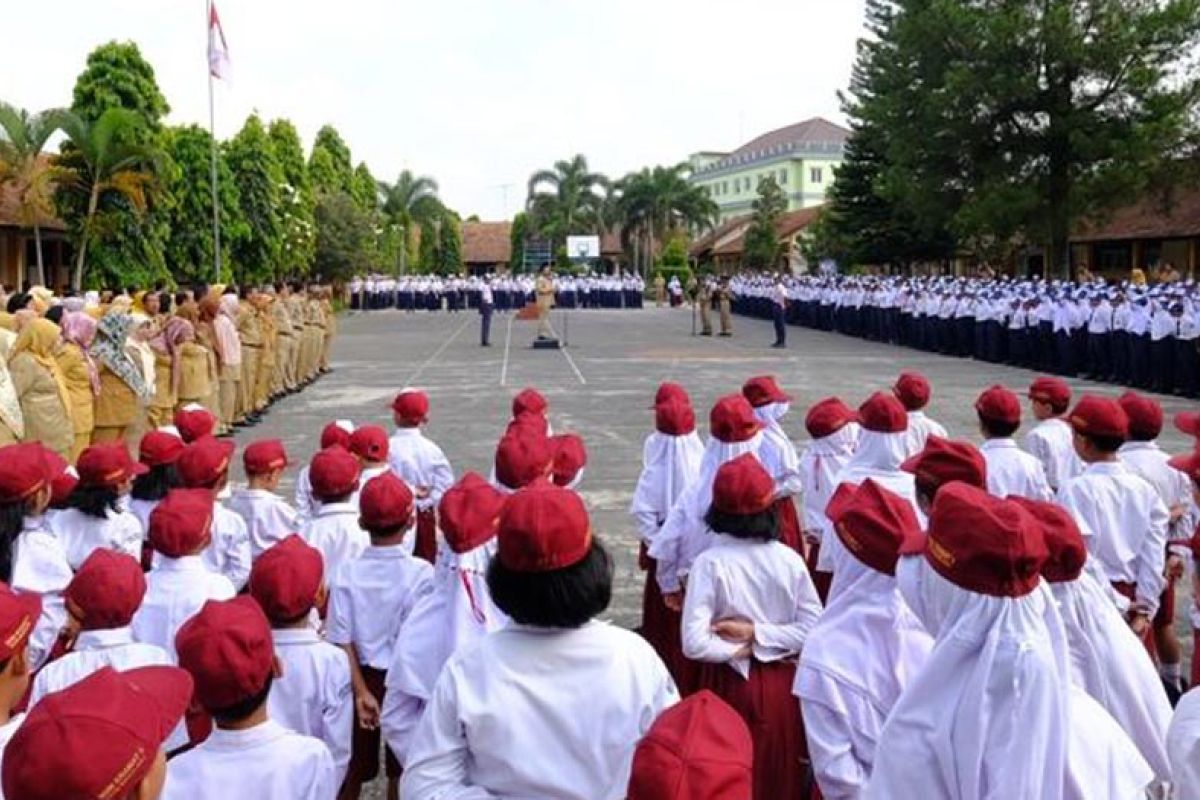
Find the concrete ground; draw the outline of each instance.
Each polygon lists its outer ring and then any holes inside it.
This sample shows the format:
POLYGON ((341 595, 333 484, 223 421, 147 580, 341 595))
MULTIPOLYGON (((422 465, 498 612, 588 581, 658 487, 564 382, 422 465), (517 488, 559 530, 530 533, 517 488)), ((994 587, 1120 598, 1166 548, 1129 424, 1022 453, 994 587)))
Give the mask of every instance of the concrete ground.
MULTIPOLYGON (((642 440, 654 428, 650 406, 656 386, 665 379, 681 382, 691 393, 702 433, 707 427, 707 410, 720 395, 738 391, 746 377, 770 373, 794 396, 793 411, 784 424, 802 446, 804 409, 824 396, 837 395, 855 406, 877 389, 886 389, 902 369, 921 370, 935 387, 929 414, 946 426, 952 437, 978 441, 972 402, 983 388, 998 382, 1022 393, 1036 373, 872 343, 835 334, 789 328, 788 350, 768 349, 773 337, 769 323, 736 318, 734 339, 693 337, 690 311, 652 308, 639 311, 575 311, 566 319, 556 312, 553 322, 560 335, 567 333, 569 348, 557 352, 530 349, 535 324, 494 316, 491 348, 480 348, 478 314, 375 312, 342 316, 332 361, 334 371, 301 393, 278 403, 260 426, 237 435, 239 445, 263 437, 282 437, 293 460, 305 461, 314 453, 322 425, 338 417, 390 427, 389 400, 403 386, 419 387, 429 394, 432 414, 426 433, 443 447, 458 476, 470 469, 487 476, 494 447, 508 420, 511 397, 524 386, 535 386, 547 396, 553 430, 578 432, 587 442, 589 461, 581 491, 591 511, 594 529, 615 554, 617 574, 611 620, 631 627, 639 622, 642 577, 636 568, 637 539, 627 510, 639 471, 642 440)), ((1171 452, 1181 452, 1191 444, 1169 425, 1161 444, 1171 452)), ((1120 393, 1118 387, 1074 381, 1076 392, 1120 393)), ((1196 404, 1160 397, 1169 417, 1196 404)), ((1189 602, 1178 603, 1181 624, 1189 602)))

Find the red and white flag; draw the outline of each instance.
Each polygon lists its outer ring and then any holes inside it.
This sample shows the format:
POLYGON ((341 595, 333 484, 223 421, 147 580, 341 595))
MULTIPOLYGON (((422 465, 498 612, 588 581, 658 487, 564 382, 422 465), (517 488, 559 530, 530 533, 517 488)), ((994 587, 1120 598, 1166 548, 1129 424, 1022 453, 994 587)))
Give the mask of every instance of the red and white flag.
POLYGON ((208 58, 210 74, 219 79, 228 80, 231 74, 231 66, 228 47, 214 1, 210 6, 208 33, 208 58))

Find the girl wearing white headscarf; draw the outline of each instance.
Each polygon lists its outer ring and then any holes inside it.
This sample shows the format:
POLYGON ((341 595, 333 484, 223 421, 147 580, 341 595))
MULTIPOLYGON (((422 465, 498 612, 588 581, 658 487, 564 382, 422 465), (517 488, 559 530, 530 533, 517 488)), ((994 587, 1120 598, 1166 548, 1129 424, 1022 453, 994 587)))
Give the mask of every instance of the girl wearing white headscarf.
POLYGON ((780 517, 780 541, 803 556, 804 546, 799 518, 792 498, 800 495, 802 488, 798 453, 782 425, 782 420, 790 411, 791 397, 778 386, 773 376, 753 377, 744 384, 742 392, 754 409, 755 416, 763 424, 763 440, 758 453, 759 458, 776 483, 776 502, 780 517))
POLYGON ((811 440, 799 458, 798 468, 801 478, 803 499, 802 510, 802 527, 807 548, 806 561, 823 602, 828 593, 831 573, 817 570, 822 537, 828 523, 825 510, 837 486, 834 481, 853 456, 860 432, 856 413, 838 398, 833 397, 820 400, 806 414, 805 425, 811 440))

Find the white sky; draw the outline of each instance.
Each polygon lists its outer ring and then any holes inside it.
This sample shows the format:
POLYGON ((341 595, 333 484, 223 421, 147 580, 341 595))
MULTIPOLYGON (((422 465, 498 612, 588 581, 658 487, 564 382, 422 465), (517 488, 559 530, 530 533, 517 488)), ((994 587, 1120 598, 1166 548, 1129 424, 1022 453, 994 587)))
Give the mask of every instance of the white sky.
MULTIPOLYGON (((444 201, 462 213, 492 219, 510 217, 523 203, 528 174, 580 151, 594 168, 615 177, 646 165, 674 163, 701 149, 731 150, 754 135, 816 115, 842 121, 836 93, 847 84, 863 17, 863 0, 293 0, 217 0, 233 63, 233 82, 217 87, 217 134, 224 139, 236 131, 250 112, 292 118, 308 146, 320 125, 332 122, 349 143, 355 162, 365 160, 377 177, 392 180, 402 167, 437 178, 444 201)), ((5 41, 0 51, 0 98, 32 110, 70 103, 73 84, 91 48, 113 39, 135 41, 156 71, 157 80, 172 109, 168 122, 208 124, 205 0, 44 0, 33 3, 9 3, 4 15, 5 41)))

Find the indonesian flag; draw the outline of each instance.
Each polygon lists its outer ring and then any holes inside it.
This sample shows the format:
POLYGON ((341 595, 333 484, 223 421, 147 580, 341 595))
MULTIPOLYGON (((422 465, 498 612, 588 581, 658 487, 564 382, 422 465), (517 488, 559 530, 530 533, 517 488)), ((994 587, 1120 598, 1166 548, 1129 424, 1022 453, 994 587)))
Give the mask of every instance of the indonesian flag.
POLYGON ((210 3, 210 9, 208 35, 208 58, 210 73, 213 77, 225 80, 230 79, 231 67, 228 48, 215 3, 210 3))

